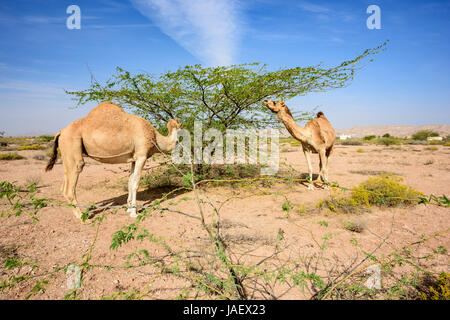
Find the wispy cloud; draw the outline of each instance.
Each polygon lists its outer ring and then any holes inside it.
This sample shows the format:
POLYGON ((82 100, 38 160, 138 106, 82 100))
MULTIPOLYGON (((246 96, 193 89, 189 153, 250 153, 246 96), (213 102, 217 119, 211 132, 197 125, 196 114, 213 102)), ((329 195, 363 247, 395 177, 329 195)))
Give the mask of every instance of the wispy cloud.
POLYGON ((325 13, 330 11, 330 9, 324 6, 318 5, 312 3, 306 2, 302 2, 298 3, 298 5, 302 10, 314 13, 325 13))
POLYGON ((12 79, 2 79, 0 82, 0 96, 2 99, 2 103, 4 98, 9 97, 9 98, 14 97, 44 99, 54 99, 63 97, 67 97, 62 87, 55 84, 51 84, 39 82, 28 81, 12 79))
MULTIPOLYGON (((22 18, 21 18, 24 22, 32 24, 40 24, 38 23, 47 24, 52 24, 65 23, 67 16, 54 17, 50 16, 26 16, 22 18)), ((100 19, 99 17, 95 16, 82 15, 82 19, 85 20, 93 20, 100 19)))
POLYGON ((170 37, 185 49, 204 63, 211 65, 229 65, 234 62, 239 36, 238 6, 235 0, 192 0, 188 1, 184 0, 131 0, 132 4, 145 16, 151 19, 164 33, 170 37))

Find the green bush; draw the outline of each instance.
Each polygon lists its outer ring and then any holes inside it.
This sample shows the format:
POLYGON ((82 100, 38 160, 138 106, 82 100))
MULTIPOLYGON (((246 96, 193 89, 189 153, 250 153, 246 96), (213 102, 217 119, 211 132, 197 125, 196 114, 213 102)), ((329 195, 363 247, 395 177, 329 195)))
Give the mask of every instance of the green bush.
POLYGON ((384 137, 379 139, 378 138, 377 144, 379 144, 387 146, 393 145, 397 145, 401 144, 400 140, 398 138, 392 137, 384 137))
POLYGON ((374 135, 368 135, 364 137, 363 140, 369 141, 372 140, 376 139, 376 136, 374 135))
POLYGON ((392 136, 388 133, 387 133, 383 135, 382 138, 389 138, 392 136))
POLYGON ((322 200, 318 205, 319 208, 327 208, 334 212, 353 212, 361 208, 370 208, 371 206, 388 207, 392 207, 402 205, 411 205, 419 202, 419 197, 424 195, 420 192, 400 183, 403 179, 394 175, 382 174, 376 177, 372 177, 352 189, 350 197, 340 194, 333 194, 330 199, 322 200))
POLYGON ((421 130, 419 131, 418 131, 412 135, 412 139, 415 140, 427 140, 428 137, 435 137, 440 135, 438 133, 431 130, 421 130))

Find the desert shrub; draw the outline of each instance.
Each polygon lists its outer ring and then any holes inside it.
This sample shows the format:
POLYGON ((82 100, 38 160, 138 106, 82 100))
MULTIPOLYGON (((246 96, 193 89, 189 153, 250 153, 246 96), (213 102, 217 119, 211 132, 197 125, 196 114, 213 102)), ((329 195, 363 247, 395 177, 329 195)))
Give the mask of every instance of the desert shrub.
POLYGON ((419 197, 424 195, 420 192, 400 183, 404 179, 394 175, 382 174, 376 177, 371 177, 351 190, 351 195, 347 196, 340 194, 333 194, 330 199, 326 199, 319 202, 318 208, 327 208, 334 212, 342 212, 346 213, 355 211, 362 208, 370 208, 371 206, 388 207, 392 207, 402 205, 411 205, 419 202, 419 197))
POLYGON ((49 142, 54 140, 54 136, 52 135, 42 135, 37 138, 40 141, 45 142, 49 142))
POLYGON ((449 147, 450 147, 450 142, 446 142, 444 145, 444 146, 449 147))
POLYGON ((368 141, 376 139, 376 136, 374 135, 366 135, 368 136, 364 136, 363 139, 364 140, 368 141))
POLYGON ((343 226, 344 228, 345 229, 349 231, 359 233, 363 232, 366 226, 365 222, 362 220, 354 220, 352 221, 346 221, 343 226))
POLYGON ((370 178, 358 186, 353 188, 351 198, 355 200, 358 204, 364 204, 367 206, 375 205, 380 206, 388 206, 390 207, 400 205, 400 204, 409 205, 417 203, 419 196, 423 196, 422 193, 407 186, 408 185, 401 184, 404 178, 392 175, 381 175, 379 176, 370 178))
POLYGON ((425 147, 424 150, 435 151, 439 150, 439 148, 435 146, 428 146, 430 147, 425 147))
POLYGON ((419 131, 418 131, 412 135, 412 139, 415 140, 427 140, 428 137, 435 137, 440 135, 438 133, 431 130, 421 130, 419 131))
POLYGON ((417 287, 419 297, 424 300, 450 300, 450 273, 441 272, 438 278, 432 277, 430 276, 424 279, 421 284, 417 287))
POLYGON ((41 150, 46 149, 46 147, 41 145, 35 144, 32 145, 22 146, 17 149, 20 150, 41 150))
MULTIPOLYGON (((195 169, 194 181, 207 180, 221 180, 225 179, 232 180, 259 177, 261 170, 261 166, 259 165, 240 164, 226 165, 208 165, 204 164, 195 169)), ((190 166, 183 164, 179 164, 177 165, 164 165, 152 171, 151 175, 144 175, 141 180, 141 183, 148 189, 160 187, 179 187, 186 186, 186 175, 190 174, 190 166)))
POLYGON ((9 152, 11 153, 6 153, 0 154, 0 160, 15 160, 26 159, 26 157, 20 155, 16 152, 9 152))
POLYGON ((382 138, 389 138, 392 136, 388 133, 387 133, 383 135, 382 138))
POLYGON ((360 140, 354 139, 346 139, 341 142, 342 145, 362 145, 362 142, 360 140))
POLYGON ((383 136, 382 138, 378 139, 377 144, 379 144, 387 146, 394 145, 398 145, 400 144, 400 140, 398 138, 392 137, 385 137, 383 136))
POLYGON ((358 153, 363 153, 364 151, 364 149, 360 148, 358 149, 357 150, 358 153))

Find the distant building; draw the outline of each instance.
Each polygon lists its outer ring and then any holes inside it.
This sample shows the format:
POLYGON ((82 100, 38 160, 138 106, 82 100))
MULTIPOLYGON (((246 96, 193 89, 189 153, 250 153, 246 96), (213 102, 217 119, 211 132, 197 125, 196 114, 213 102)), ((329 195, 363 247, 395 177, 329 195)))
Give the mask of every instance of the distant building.
POLYGON ((343 134, 339 136, 339 139, 342 140, 346 140, 351 138, 351 135, 347 135, 343 134))
POLYGON ((442 141, 443 139, 443 137, 438 136, 436 137, 428 137, 427 140, 430 141, 442 141))

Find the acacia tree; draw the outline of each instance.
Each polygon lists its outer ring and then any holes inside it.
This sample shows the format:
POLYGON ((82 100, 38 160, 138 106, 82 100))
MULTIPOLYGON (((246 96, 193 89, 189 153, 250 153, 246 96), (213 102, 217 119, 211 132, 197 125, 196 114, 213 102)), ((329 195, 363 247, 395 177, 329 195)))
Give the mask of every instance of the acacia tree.
POLYGON ((162 128, 170 118, 178 118, 186 129, 192 131, 194 121, 202 121, 204 129, 213 127, 223 131, 229 128, 236 128, 252 126, 256 128, 265 127, 273 123, 274 118, 270 111, 261 104, 262 100, 270 98, 285 100, 312 92, 320 92, 349 85, 353 80, 356 73, 363 67, 362 63, 367 57, 377 54, 386 48, 386 43, 375 48, 367 50, 353 60, 346 61, 335 67, 327 68, 320 64, 315 66, 289 68, 272 71, 267 70, 267 66, 257 63, 204 68, 200 65, 182 67, 175 72, 170 72, 160 75, 155 75, 144 73, 134 75, 118 66, 117 71, 103 86, 91 76, 91 88, 80 91, 67 91, 79 105, 92 101, 101 102, 109 99, 116 102, 145 118, 158 128, 162 128))

